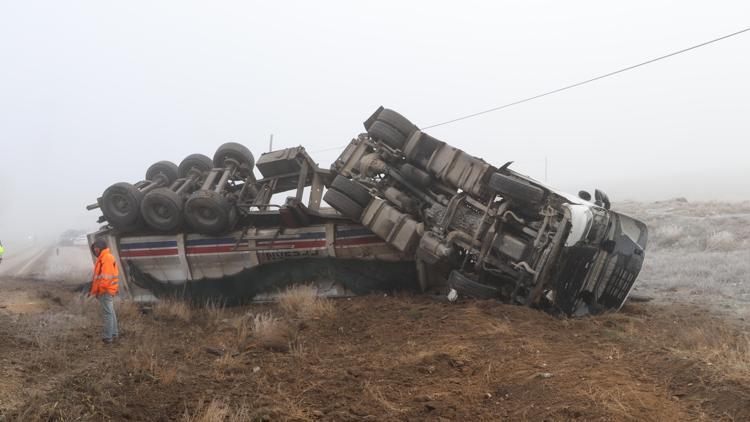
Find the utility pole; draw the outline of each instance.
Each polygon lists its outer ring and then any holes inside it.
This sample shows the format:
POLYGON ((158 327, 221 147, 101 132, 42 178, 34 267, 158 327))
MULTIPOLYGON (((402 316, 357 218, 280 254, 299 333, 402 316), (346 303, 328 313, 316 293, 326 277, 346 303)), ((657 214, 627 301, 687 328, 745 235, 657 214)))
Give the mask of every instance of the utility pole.
POLYGON ((273 151, 273 134, 270 134, 269 145, 269 152, 273 151))

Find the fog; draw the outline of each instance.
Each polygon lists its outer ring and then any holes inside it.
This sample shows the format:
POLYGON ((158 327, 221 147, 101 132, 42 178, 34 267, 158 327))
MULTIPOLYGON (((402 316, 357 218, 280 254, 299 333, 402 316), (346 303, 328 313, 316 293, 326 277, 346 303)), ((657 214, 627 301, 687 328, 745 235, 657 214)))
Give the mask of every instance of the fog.
MULTIPOLYGON (((361 122, 381 104, 400 112, 422 127, 577 82, 748 27, 748 2, 633 1, 629 2, 477 2, 393 1, 367 2, 105 2, 7 1, 0 6, 0 241, 57 234, 68 228, 95 228, 99 213, 84 210, 113 182, 141 180, 149 164, 166 159, 179 163, 187 154, 200 152, 210 156, 223 141, 243 142, 258 156, 268 148, 269 134, 274 134, 275 148, 304 145, 321 167, 328 167, 351 137, 363 131, 361 122)), ((613 200, 655 200, 681 196, 693 200, 750 200, 748 153, 750 117, 750 32, 691 52, 581 87, 493 113, 428 130, 433 135, 499 166, 513 159, 515 169, 544 181, 553 185, 567 191, 603 188, 613 200)))

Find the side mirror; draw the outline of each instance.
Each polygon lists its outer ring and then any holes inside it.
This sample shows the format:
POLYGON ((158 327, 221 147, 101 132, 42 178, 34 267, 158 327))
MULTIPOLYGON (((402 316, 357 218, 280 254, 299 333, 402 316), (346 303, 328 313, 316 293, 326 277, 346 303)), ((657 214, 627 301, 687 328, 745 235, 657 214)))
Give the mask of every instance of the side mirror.
POLYGON ((600 206, 604 207, 606 209, 610 209, 611 204, 607 194, 602 191, 598 189, 595 189, 595 203, 600 206))
POLYGON ((589 192, 582 190, 578 192, 578 197, 584 200, 589 201, 591 200, 591 196, 589 192))

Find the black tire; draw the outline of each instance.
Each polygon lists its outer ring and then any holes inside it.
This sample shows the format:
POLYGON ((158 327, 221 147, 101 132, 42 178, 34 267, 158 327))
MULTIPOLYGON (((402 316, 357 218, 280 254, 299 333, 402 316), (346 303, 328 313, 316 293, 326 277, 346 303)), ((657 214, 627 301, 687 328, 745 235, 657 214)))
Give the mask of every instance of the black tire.
POLYGON ((430 186, 432 182, 431 176, 426 172, 410 164, 404 164, 400 169, 401 175, 411 183, 417 187, 424 188, 430 186))
POLYGON ((397 112, 389 109, 383 109, 377 116, 376 120, 386 123, 395 128, 407 138, 415 131, 419 128, 406 118, 397 112))
POLYGON ((337 190, 352 199, 363 208, 367 206, 372 199, 372 196, 367 188, 356 182, 343 176, 339 175, 332 181, 331 188, 337 190))
POLYGON ((352 199, 343 193, 335 189, 328 189, 325 194, 323 200, 346 217, 357 222, 358 222, 364 209, 352 199))
POLYGON ((488 299, 497 298, 499 295, 498 289, 494 287, 474 281, 464 275, 458 270, 451 271, 449 278, 449 287, 454 289, 461 295, 481 299, 488 299))
POLYGON ((378 108, 363 124, 366 130, 369 131, 369 130, 372 125, 377 119, 378 115, 385 109, 382 105, 378 107, 378 108))
POLYGON ((407 139, 399 130, 388 124, 378 120, 374 122, 368 131, 370 137, 381 141, 395 149, 402 149, 407 139))
POLYGON ((545 193, 543 189, 518 178, 498 173, 493 173, 490 178, 489 183, 490 188, 504 198, 530 204, 539 204, 543 201, 545 193))
POLYGON ((189 178, 191 171, 196 171, 200 173, 199 179, 203 179, 206 175, 213 167, 213 161, 208 157, 202 154, 192 154, 183 159, 178 168, 178 174, 179 178, 189 178))
POLYGON ((183 221, 183 199, 176 193, 168 188, 158 188, 147 193, 144 197, 141 203, 141 215, 144 221, 153 229, 166 232, 173 231, 179 228, 183 221))
POLYGON ((200 190, 193 193, 186 202, 184 208, 184 214, 185 218, 192 228, 196 230, 198 233, 212 235, 220 234, 231 230, 237 222, 237 212, 234 206, 222 195, 212 190, 200 190))
POLYGON ((123 228, 133 226, 137 224, 140 218, 140 205, 143 198, 143 193, 130 183, 120 182, 108 187, 104 192, 101 199, 101 208, 104 215, 108 222, 117 228, 123 228))
POLYGON ((148 168, 146 174, 146 180, 154 182, 161 182, 159 186, 170 186, 178 177, 178 166, 169 161, 160 161, 155 163, 148 168), (164 178, 161 180, 160 176, 164 178))
POLYGON ((250 175, 255 163, 254 158, 250 150, 245 146, 235 142, 229 142, 220 146, 214 155, 213 162, 214 167, 223 168, 227 166, 226 160, 233 160, 239 164, 239 172, 241 176, 246 177, 250 175))

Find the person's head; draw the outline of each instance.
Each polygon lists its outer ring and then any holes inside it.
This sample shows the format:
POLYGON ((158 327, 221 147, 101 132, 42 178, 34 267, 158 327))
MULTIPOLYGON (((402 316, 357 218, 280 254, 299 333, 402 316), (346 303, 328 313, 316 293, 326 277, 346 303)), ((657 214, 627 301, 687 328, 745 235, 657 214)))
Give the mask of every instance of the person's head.
POLYGON ((106 248, 107 247, 106 242, 102 239, 96 239, 92 245, 92 250, 94 254, 94 255, 98 257, 102 250, 106 248))

